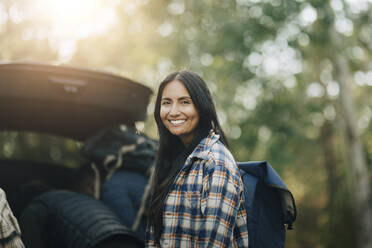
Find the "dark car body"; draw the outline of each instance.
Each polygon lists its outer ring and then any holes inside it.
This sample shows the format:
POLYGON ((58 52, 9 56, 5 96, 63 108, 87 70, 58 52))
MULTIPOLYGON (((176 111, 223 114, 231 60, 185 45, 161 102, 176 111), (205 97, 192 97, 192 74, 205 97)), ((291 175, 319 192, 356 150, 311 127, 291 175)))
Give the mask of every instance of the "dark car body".
MULTIPOLYGON (((31 63, 0 64, 0 132, 28 132, 52 135, 58 137, 63 137, 82 142, 89 137, 105 127, 110 126, 124 124, 128 126, 134 126, 136 121, 143 121, 146 117, 146 111, 152 91, 147 87, 132 80, 105 72, 71 67, 31 63)), ((1 158, 0 163, 0 186, 7 193, 11 206, 15 205, 17 188, 23 183, 34 180, 41 180, 58 189, 68 187, 66 181, 74 170, 61 164, 57 165, 52 165, 47 162, 36 162, 32 160, 1 158)), ((2 145, 7 140, 2 140, 2 145)))

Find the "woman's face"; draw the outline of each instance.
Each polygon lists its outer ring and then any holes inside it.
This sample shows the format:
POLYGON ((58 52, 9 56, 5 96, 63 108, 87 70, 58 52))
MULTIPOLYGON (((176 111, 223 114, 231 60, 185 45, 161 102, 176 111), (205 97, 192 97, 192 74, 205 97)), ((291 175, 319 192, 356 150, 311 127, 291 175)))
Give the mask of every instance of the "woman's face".
POLYGON ((168 83, 163 90, 161 98, 160 113, 160 117, 165 127, 174 135, 178 136, 184 144, 186 146, 190 144, 194 136, 195 129, 198 124, 199 120, 199 115, 197 110, 187 90, 181 81, 176 80, 168 83))

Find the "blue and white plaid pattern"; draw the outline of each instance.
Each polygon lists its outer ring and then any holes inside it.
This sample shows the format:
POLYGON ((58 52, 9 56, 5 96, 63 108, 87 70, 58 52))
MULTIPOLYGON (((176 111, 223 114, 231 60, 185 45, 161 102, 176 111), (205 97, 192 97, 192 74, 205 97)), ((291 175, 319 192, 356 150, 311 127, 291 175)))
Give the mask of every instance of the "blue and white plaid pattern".
MULTIPOLYGON (((219 140, 219 136, 212 131, 195 149, 188 159, 176 178, 175 182, 167 196, 165 202, 163 216, 163 231, 160 242, 162 247, 248 247, 248 236, 246 218, 246 212, 244 208, 244 204, 243 183, 240 177, 239 171, 231 154, 219 140)), ((146 234, 146 247, 159 247, 155 242, 153 234, 153 228, 149 227, 146 234)))
POLYGON ((24 248, 24 246, 21 240, 20 235, 21 234, 20 229, 18 223, 11 210, 6 198, 5 192, 1 189, 0 190, 0 248, 24 248))

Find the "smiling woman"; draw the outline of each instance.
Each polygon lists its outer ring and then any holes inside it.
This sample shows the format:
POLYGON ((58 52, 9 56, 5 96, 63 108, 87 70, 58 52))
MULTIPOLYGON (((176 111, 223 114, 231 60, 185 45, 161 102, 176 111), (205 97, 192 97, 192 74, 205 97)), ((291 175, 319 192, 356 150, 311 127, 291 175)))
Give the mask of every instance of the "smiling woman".
POLYGON ((228 144, 219 123, 213 101, 209 90, 203 79, 195 73, 188 71, 179 71, 170 74, 160 83, 156 99, 154 115, 159 133, 159 146, 155 168, 155 176, 149 212, 146 247, 235 247, 248 247, 248 238, 246 218, 246 212, 242 204, 243 186, 239 172, 233 157, 227 148, 228 144))

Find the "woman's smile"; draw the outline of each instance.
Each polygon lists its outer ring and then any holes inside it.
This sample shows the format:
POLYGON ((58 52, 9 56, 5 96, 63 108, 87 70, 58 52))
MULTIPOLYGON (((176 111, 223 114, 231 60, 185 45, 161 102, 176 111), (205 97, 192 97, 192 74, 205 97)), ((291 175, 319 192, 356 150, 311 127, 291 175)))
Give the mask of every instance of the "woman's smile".
POLYGON ((185 122, 187 121, 185 120, 169 120, 173 125, 178 126, 179 126, 185 122))

